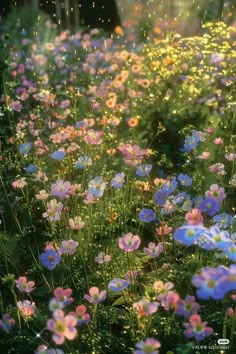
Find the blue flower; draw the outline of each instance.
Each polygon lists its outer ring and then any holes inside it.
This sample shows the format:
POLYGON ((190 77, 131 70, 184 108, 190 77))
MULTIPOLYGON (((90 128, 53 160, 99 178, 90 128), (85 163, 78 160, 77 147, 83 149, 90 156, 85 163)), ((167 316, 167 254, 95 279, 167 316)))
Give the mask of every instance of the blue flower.
POLYGON ((139 215, 139 219, 144 222, 149 223, 155 220, 156 219, 156 215, 154 211, 151 209, 144 208, 146 209, 142 209, 138 215, 139 215))
POLYGON ((204 199, 200 205, 199 208, 201 211, 205 212, 210 216, 212 216, 217 213, 220 209, 220 205, 218 201, 214 198, 209 197, 205 199, 204 199))
POLYGON ((192 135, 188 135, 186 136, 183 148, 180 149, 180 151, 185 152, 189 152, 193 150, 198 144, 200 140, 198 136, 198 135, 193 133, 192 135))
POLYGON ((221 214, 216 215, 213 217, 213 221, 216 222, 216 226, 223 229, 228 227, 233 224, 234 220, 233 216, 229 214, 225 213, 221 213, 221 214))
POLYGON ((169 191, 162 188, 161 190, 156 193, 155 192, 154 199, 155 203, 158 205, 164 206, 170 194, 169 195, 169 191))
POLYGON ((121 291, 126 288, 130 285, 130 282, 127 280, 122 279, 118 278, 116 278, 109 282, 108 287, 111 290, 115 292, 121 291))
POLYGON ((30 142, 25 142, 27 143, 22 144, 19 149, 22 154, 24 155, 29 153, 29 152, 32 148, 33 144, 30 142))
POLYGON ((38 167, 35 165, 31 164, 24 168, 24 170, 28 173, 32 173, 37 171, 38 167))
POLYGON ((204 230, 205 230, 202 226, 184 225, 176 230, 174 234, 174 239, 184 245, 189 246, 196 244, 198 239, 201 235, 204 230))
POLYGON ((76 123, 75 126, 77 129, 85 127, 89 126, 88 125, 87 123, 83 121, 80 121, 76 123))
POLYGON ((98 198, 103 196, 104 191, 107 185, 107 182, 103 182, 103 178, 100 176, 96 176, 94 180, 92 180, 88 183, 89 189, 88 187, 88 192, 92 194, 93 195, 98 198))
POLYGON ((77 161, 75 163, 75 167, 79 169, 86 169, 87 167, 92 165, 92 159, 90 157, 86 156, 83 156, 79 157, 77 161))
POLYGON ((192 185, 192 178, 191 178, 187 175, 183 174, 179 174, 177 177, 178 182, 179 180, 180 185, 184 186, 188 186, 192 185))
POLYGON ((51 157, 56 160, 60 160, 59 161, 63 159, 64 159, 64 158, 66 154, 64 151, 58 150, 51 154, 51 157))
POLYGON ((116 174, 114 178, 111 181, 112 186, 116 189, 118 189, 122 187, 125 182, 125 175, 122 171, 121 173, 116 174))
POLYGON ((183 192, 178 194, 174 196, 173 195, 173 200, 174 204, 182 204, 184 201, 189 200, 189 194, 185 193, 187 192, 183 192))
POLYGON ((236 247, 233 243, 231 246, 224 248, 223 252, 225 253, 225 254, 231 261, 236 262, 236 247))
POLYGON ((136 173, 135 174, 140 177, 150 176, 148 175, 150 174, 152 169, 152 165, 150 164, 145 164, 143 165, 139 165, 136 170, 136 173))
POLYGON ((54 269, 59 263, 61 258, 60 257, 58 253, 53 249, 47 249, 45 252, 40 255, 40 259, 43 266, 50 270, 54 269))

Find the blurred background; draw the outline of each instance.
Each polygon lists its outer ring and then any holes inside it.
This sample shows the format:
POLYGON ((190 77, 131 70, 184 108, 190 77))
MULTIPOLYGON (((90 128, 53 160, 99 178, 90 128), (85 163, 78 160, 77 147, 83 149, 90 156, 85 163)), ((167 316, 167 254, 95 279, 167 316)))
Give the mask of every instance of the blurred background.
POLYGON ((75 29, 81 25, 87 27, 94 28, 98 27, 103 28, 107 31, 114 31, 116 27, 125 27, 130 25, 130 21, 135 24, 140 28, 145 28, 146 34, 150 28, 154 28, 158 31, 158 24, 177 30, 183 35, 192 35, 197 33, 202 22, 222 20, 230 24, 234 24, 236 19, 236 0, 135 0, 16 0, 12 1, 8 0, 1 0, 0 11, 0 19, 2 23, 12 11, 22 11, 22 6, 25 12, 29 12, 41 10, 48 14, 51 18, 59 27, 71 29, 75 29))

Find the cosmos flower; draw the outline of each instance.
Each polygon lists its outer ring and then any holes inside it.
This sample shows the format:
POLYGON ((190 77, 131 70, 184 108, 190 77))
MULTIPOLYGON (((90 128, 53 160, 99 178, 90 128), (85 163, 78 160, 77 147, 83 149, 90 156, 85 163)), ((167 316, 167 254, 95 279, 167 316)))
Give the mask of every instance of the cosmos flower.
POLYGON ((193 314, 189 319, 189 323, 184 323, 184 327, 187 329, 184 331, 184 335, 188 338, 192 338, 193 337, 198 341, 204 340, 204 339, 212 334, 213 330, 211 327, 207 327, 207 322, 203 322, 201 321, 201 317, 197 314, 193 314))
POLYGON ((19 277, 17 281, 16 279, 16 286, 19 290, 19 291, 28 293, 32 292, 35 288, 34 289, 35 282, 31 281, 27 282, 27 278, 23 276, 21 277, 19 277))
POLYGON ((86 312, 87 310, 85 306, 84 305, 80 305, 76 307, 76 312, 70 312, 69 315, 73 315, 76 318, 77 322, 77 326, 80 326, 84 324, 88 324, 90 321, 90 315, 87 313, 86 312))
POLYGON ((158 341, 154 338, 148 338, 144 341, 143 341, 136 343, 136 349, 134 350, 134 354, 159 354, 159 350, 158 350, 161 346, 160 342, 158 341))
POLYGON ((159 257, 159 256, 163 250, 163 246, 162 243, 159 243, 157 246, 155 243, 151 242, 148 244, 148 248, 144 248, 143 251, 149 256, 154 257, 156 257, 154 258, 159 257))
POLYGON ((141 241, 140 237, 137 235, 133 235, 133 234, 129 232, 121 238, 119 240, 119 247, 126 252, 131 252, 139 248, 141 241))
POLYGON ((19 301, 17 302, 17 306, 23 316, 28 317, 32 316, 35 312, 36 306, 35 308, 35 303, 31 302, 27 300, 23 300, 25 301, 19 301))
POLYGON ((66 338, 67 339, 72 340, 76 337, 77 333, 77 331, 75 327, 77 324, 77 320, 75 316, 71 315, 69 315, 65 316, 63 311, 61 310, 54 310, 53 315, 54 319, 49 319, 47 322, 47 327, 50 331, 54 333, 52 337, 53 341, 58 345, 63 344, 66 338))
POLYGON ((196 302, 194 301, 196 300, 194 296, 187 295, 184 300, 180 299, 177 302, 175 310, 175 314, 183 316, 188 319, 192 314, 196 314, 200 308, 200 305, 196 302))
POLYGON ((95 261, 101 264, 105 263, 109 263, 111 261, 111 257, 110 255, 106 255, 104 252, 100 252, 96 258, 95 256, 95 261))
POLYGON ((158 311, 158 306, 161 305, 157 302, 152 302, 147 299, 143 299, 139 301, 134 303, 133 304, 132 306, 135 311, 137 312, 139 317, 148 316, 153 314, 158 311))
POLYGON ((98 288, 96 287, 91 287, 89 290, 89 296, 88 294, 84 295, 84 298, 88 301, 93 304, 99 304, 105 300, 107 295, 107 291, 105 290, 104 290, 100 292, 98 288))
POLYGON ((79 243, 78 242, 71 239, 69 240, 65 240, 61 242, 61 247, 60 245, 59 252, 62 254, 69 254, 71 255, 75 253, 76 251, 76 249, 79 243))

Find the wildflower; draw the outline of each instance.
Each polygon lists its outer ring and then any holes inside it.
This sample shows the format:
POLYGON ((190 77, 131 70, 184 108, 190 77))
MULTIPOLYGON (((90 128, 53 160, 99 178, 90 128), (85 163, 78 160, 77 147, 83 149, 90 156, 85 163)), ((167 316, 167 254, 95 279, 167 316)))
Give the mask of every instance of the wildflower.
POLYGON ((223 288, 224 286, 225 292, 234 291, 236 290, 236 264, 231 264, 228 269, 228 271, 223 280, 222 284, 223 288))
POLYGON ((33 291, 34 289, 35 282, 31 281, 27 282, 27 278, 25 277, 19 277, 17 281, 16 279, 16 287, 20 290, 18 291, 29 293, 33 291))
POLYGON ((206 236, 207 236, 208 240, 214 244, 214 246, 222 250, 226 249, 224 248, 229 248, 232 244, 233 246, 233 242, 229 237, 229 235, 227 231, 223 231, 218 228, 217 226, 213 226, 208 230, 205 231, 203 235, 206 236))
POLYGON ((104 290, 100 292, 99 293, 99 289, 96 287, 91 287, 89 290, 89 296, 88 294, 84 295, 84 298, 88 301, 93 304, 99 304, 105 300, 107 295, 107 291, 105 290, 104 290))
POLYGON ((118 278, 114 279, 108 283, 108 288, 113 291, 116 292, 121 291, 128 287, 130 284, 130 282, 126 280, 118 278))
POLYGON ((102 142, 102 135, 105 133, 102 131, 96 131, 92 129, 90 129, 89 131, 88 129, 86 136, 84 137, 84 141, 87 143, 94 145, 100 145, 102 142))
POLYGON ((144 341, 136 343, 136 349, 134 350, 134 354, 159 354, 159 350, 158 350, 161 346, 160 342, 158 341, 154 338, 148 338, 144 341))
POLYGON ((31 142, 27 142, 23 144, 22 144, 19 149, 20 151, 23 155, 27 155, 32 148, 33 144, 31 142))
POLYGON ((38 168, 36 165, 32 164, 28 165, 28 166, 24 168, 25 172, 30 173, 36 172, 38 168))
POLYGON ((146 299, 143 299, 139 301, 134 303, 133 304, 132 306, 134 310, 135 310, 138 312, 138 316, 141 317, 151 315, 157 312, 158 306, 161 305, 157 302, 150 302, 150 301, 146 299))
POLYGON ((53 153, 51 155, 52 158, 59 161, 64 159, 64 158, 66 154, 64 150, 58 150, 53 153))
POLYGON ((69 225, 72 230, 79 230, 83 228, 85 224, 85 223, 80 216, 75 216, 77 217, 72 218, 74 219, 70 218, 69 221, 69 225))
POLYGON ((223 143, 223 139, 221 138, 215 138, 213 142, 214 142, 215 145, 222 145, 223 143))
POLYGON ((145 150, 141 150, 139 146, 137 145, 126 144, 122 146, 117 147, 119 148, 118 149, 123 155, 125 160, 126 161, 124 162, 130 166, 135 166, 139 164, 145 154, 145 150))
POLYGON ((89 187, 88 192, 92 194, 93 195, 98 198, 103 196, 104 191, 107 185, 107 182, 103 182, 103 178, 100 176, 96 177, 95 178, 95 179, 90 181, 88 184, 89 187))
POLYGON ((192 185, 192 180, 188 175, 180 174, 177 177, 177 179, 182 186, 188 186, 192 185))
POLYGON ((80 157, 79 157, 77 161, 75 163, 75 167, 78 169, 85 169, 92 165, 92 159, 90 157, 86 156, 82 156, 80 157))
POLYGON ((175 314, 183 316, 188 319, 191 315, 197 313, 197 312, 200 308, 200 305, 196 302, 195 301, 195 297, 193 296, 187 295, 185 298, 185 300, 180 299, 178 300, 176 305, 175 314))
POLYGON ((156 298, 158 301, 162 301, 167 295, 170 290, 173 289, 174 285, 172 282, 169 282, 163 283, 163 281, 158 280, 154 282, 153 287, 153 288, 155 292, 156 298))
POLYGON ((132 283, 133 283, 135 279, 136 279, 138 275, 138 271, 132 270, 128 270, 128 271, 124 276, 124 278, 132 283))
POLYGON ((225 294, 225 290, 222 286, 222 282, 224 278, 228 273, 227 268, 226 268, 222 266, 215 267, 217 268, 206 267, 202 269, 200 274, 194 275, 192 278, 192 282, 194 286, 198 288, 197 293, 198 297, 202 299, 207 299, 210 297, 217 300, 223 298, 225 294))
POLYGON ((220 175, 225 175, 226 173, 224 169, 224 164, 219 163, 215 163, 217 164, 214 164, 210 166, 209 167, 210 172, 216 173, 220 175))
POLYGON ((177 292, 173 291, 169 291, 166 296, 161 302, 161 304, 164 308, 164 309, 168 311, 169 310, 175 309, 180 298, 177 292))
POLYGON ((70 340, 72 340, 76 337, 77 333, 77 331, 75 327, 77 323, 75 316, 69 315, 65 316, 63 311, 61 310, 55 310, 53 314, 54 319, 49 319, 47 322, 47 327, 50 331, 54 332, 52 338, 57 345, 63 344, 66 338, 70 340))
POLYGON ((143 249, 146 254, 152 257, 159 257, 159 256, 163 250, 163 247, 162 243, 160 243, 157 245, 155 245, 155 244, 151 242, 148 244, 148 248, 145 248, 143 249))
POLYGON ((203 153, 199 155, 198 158, 204 160, 209 158, 211 154, 209 153, 211 152, 203 151, 205 152, 201 152, 203 153))
POLYGON ((95 256, 95 261, 101 264, 105 263, 109 263, 111 260, 111 256, 109 255, 105 255, 105 253, 104 252, 100 252, 96 258, 95 256))
POLYGON ((73 315, 76 318, 77 322, 77 326, 80 326, 84 324, 88 324, 90 321, 90 315, 86 313, 87 310, 85 306, 84 305, 80 305, 76 307, 76 312, 70 312, 69 315, 73 315))
POLYGON ((20 189, 22 189, 29 184, 26 182, 26 178, 24 177, 22 178, 21 178, 13 182, 12 181, 12 186, 15 188, 20 189))
POLYGON ((29 317, 34 314, 36 307, 35 308, 35 303, 31 302, 27 300, 23 300, 25 301, 19 301, 17 302, 17 306, 23 316, 28 317, 29 317))
POLYGON ((201 224, 203 221, 203 217, 201 213, 201 210, 200 210, 196 208, 195 208, 191 210, 191 212, 186 213, 185 218, 185 219, 188 223, 189 224, 194 225, 201 224))
POLYGON ((45 252, 40 255, 40 259, 43 266, 50 270, 54 269, 60 262, 60 257, 58 253, 53 249, 47 249, 45 252))
POLYGON ((70 240, 66 240, 62 241, 61 246, 59 249, 59 252, 62 254, 74 254, 79 243, 71 239, 70 240))
POLYGON ((225 254, 228 258, 234 262, 236 262, 236 246, 233 244, 229 246, 224 248, 224 250, 223 250, 225 254))
POLYGON ((200 140, 197 134, 191 134, 193 135, 188 135, 186 136, 183 148, 181 148, 181 151, 184 152, 189 152, 195 149, 198 144, 200 140))
POLYGON ((4 314, 0 320, 0 329, 7 333, 9 333, 15 325, 15 320, 12 318, 11 318, 9 314, 4 314))
POLYGON ((62 287, 57 287, 54 291, 54 293, 55 299, 63 304, 63 307, 67 305, 69 305, 73 302, 73 298, 71 297, 72 293, 72 289, 69 288, 65 289, 60 288, 62 287))
POLYGON ((68 198, 70 194, 71 188, 72 187, 70 182, 64 182, 63 180, 59 179, 55 183, 51 185, 51 194, 52 196, 56 196, 62 199, 64 199, 68 198))
POLYGON ((121 173, 116 174, 114 178, 111 181, 112 186, 116 189, 120 189, 123 185, 125 182, 125 175, 122 171, 121 173))
POLYGON ((139 165, 136 170, 136 173, 135 174, 140 177, 146 177, 150 175, 152 169, 152 165, 150 164, 145 164, 143 165, 139 165))
POLYGON ((207 322, 201 322, 201 318, 198 314, 194 314, 190 316, 189 323, 184 323, 184 327, 187 329, 184 331, 184 335, 188 338, 194 337, 197 341, 199 341, 204 340, 204 339, 212 334, 213 330, 211 327, 207 327, 207 322))
POLYGON ((57 349, 49 348, 44 345, 40 345, 39 347, 38 345, 36 352, 35 350, 34 354, 65 354, 63 350, 57 349))
POLYGON ((46 218, 50 221, 55 221, 59 220, 61 215, 61 211, 63 210, 63 204, 61 202, 57 202, 57 200, 56 199, 52 199, 48 204, 47 202, 47 212, 43 213, 43 217, 48 217, 46 218))
POLYGON ((156 230, 157 234, 158 234, 162 236, 166 235, 172 232, 173 228, 172 230, 172 227, 168 227, 167 223, 163 221, 161 221, 160 224, 161 225, 158 229, 157 227, 156 230))
POLYGON ((220 187, 216 184, 214 184, 210 186, 210 190, 206 191, 205 194, 206 197, 215 199, 219 202, 222 202, 225 198, 226 197, 224 188, 222 187, 220 187))
POLYGON ((236 153, 229 153, 231 154, 226 154, 225 157, 228 161, 234 161, 236 158, 236 153))
POLYGON ((133 234, 129 232, 121 238, 119 240, 119 247, 125 251, 126 252, 131 252, 139 248, 139 246, 141 242, 140 237, 137 235, 133 235, 133 234))
POLYGON ((207 198, 203 200, 199 207, 200 210, 207 213, 209 216, 213 216, 215 214, 220 210, 220 206, 218 201, 215 199, 211 197, 207 197, 207 198))
POLYGON ((39 200, 45 200, 49 197, 49 193, 48 193, 44 190, 40 190, 38 195, 37 193, 36 195, 36 199, 39 200))
POLYGON ((175 230, 174 239, 179 242, 187 246, 190 246, 196 244, 198 239, 200 236, 203 230, 203 228, 202 226, 194 225, 185 225, 175 230))
POLYGON ((155 220, 156 219, 156 215, 154 211, 151 209, 147 209, 145 208, 140 211, 138 215, 139 215, 139 219, 144 222, 149 223, 155 220))

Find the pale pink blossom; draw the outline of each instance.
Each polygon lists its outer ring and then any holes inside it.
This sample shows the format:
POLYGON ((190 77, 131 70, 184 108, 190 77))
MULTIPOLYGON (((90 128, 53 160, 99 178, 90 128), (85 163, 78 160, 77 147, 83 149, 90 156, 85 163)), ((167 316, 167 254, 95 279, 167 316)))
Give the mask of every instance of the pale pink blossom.
POLYGON ((80 216, 75 216, 74 218, 70 218, 68 222, 71 229, 74 230, 79 230, 83 228, 85 224, 85 223, 80 216))
POLYGON ((207 159, 210 157, 210 154, 211 156, 210 152, 204 151, 205 152, 201 152, 203 153, 198 156, 199 159, 204 159, 202 160, 207 159))
POLYGON ((189 212, 186 213, 185 218, 185 219, 188 223, 189 224, 195 225, 199 224, 203 222, 203 217, 200 210, 196 208, 193 209, 189 212))
POLYGON ((39 200, 45 200, 49 197, 49 193, 48 193, 44 190, 40 190, 38 195, 37 193, 36 195, 36 199, 39 200))
POLYGON ((34 289, 35 282, 31 281, 27 282, 27 278, 23 276, 21 277, 19 277, 17 281, 16 279, 16 287, 20 290, 18 291, 29 293, 33 291, 34 289))
POLYGON ((224 188, 222 187, 220 187, 216 184, 214 184, 210 186, 210 190, 206 191, 205 193, 206 197, 214 198, 215 199, 219 202, 222 202, 225 198, 226 197, 224 188))
POLYGON ((13 182, 12 181, 12 186, 15 188, 20 189, 22 189, 29 184, 26 182, 26 179, 27 178, 23 177, 19 179, 13 182))
POLYGON ((66 316, 65 316, 63 311, 59 309, 53 312, 53 315, 54 319, 49 319, 47 322, 47 326, 50 331, 54 332, 53 336, 52 337, 53 341, 58 345, 63 344, 66 338, 70 340, 72 340, 76 337, 77 333, 77 331, 75 327, 77 324, 77 320, 75 316, 70 314, 66 316))
POLYGON ((222 145, 223 143, 223 139, 221 138, 215 138, 213 142, 214 142, 215 145, 222 145))
POLYGON ((35 308, 35 303, 31 302, 27 300, 23 300, 25 301, 19 301, 17 302, 17 306, 23 316, 28 317, 32 316, 35 312, 36 306, 35 308))
POLYGON ((96 258, 95 256, 95 261, 101 264, 105 263, 109 263, 111 261, 111 257, 110 255, 106 255, 104 252, 100 252, 96 258))

